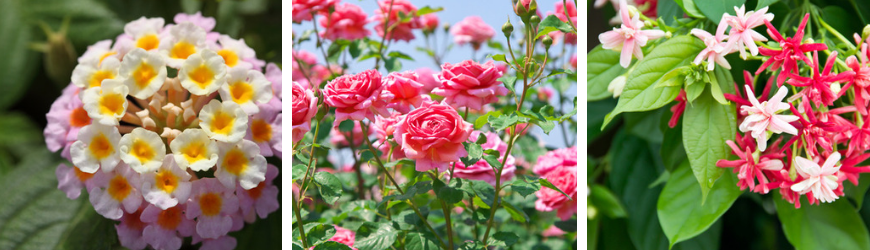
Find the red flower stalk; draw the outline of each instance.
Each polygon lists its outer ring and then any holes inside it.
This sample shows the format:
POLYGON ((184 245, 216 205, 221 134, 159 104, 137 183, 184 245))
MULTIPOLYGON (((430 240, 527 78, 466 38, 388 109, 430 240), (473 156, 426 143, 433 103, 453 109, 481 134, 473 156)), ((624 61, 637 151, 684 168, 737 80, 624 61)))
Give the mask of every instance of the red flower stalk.
POLYGON ((790 38, 784 38, 778 30, 766 19, 764 21, 769 30, 767 30, 771 38, 780 44, 780 49, 771 49, 762 47, 758 48, 761 55, 770 57, 759 68, 756 72, 756 76, 769 67, 773 70, 781 69, 781 72, 777 78, 777 85, 781 87, 786 78, 786 73, 798 73, 798 67, 797 61, 800 60, 808 64, 812 64, 809 59, 805 56, 805 52, 824 50, 828 49, 826 45, 821 43, 802 44, 804 33, 804 29, 807 23, 809 16, 808 12, 804 17, 795 35, 790 38))
POLYGON ((687 99, 685 90, 681 90, 679 94, 675 99, 678 103, 670 109, 673 114, 668 123, 669 128, 674 128, 677 124, 681 116, 685 110, 686 106, 687 99))

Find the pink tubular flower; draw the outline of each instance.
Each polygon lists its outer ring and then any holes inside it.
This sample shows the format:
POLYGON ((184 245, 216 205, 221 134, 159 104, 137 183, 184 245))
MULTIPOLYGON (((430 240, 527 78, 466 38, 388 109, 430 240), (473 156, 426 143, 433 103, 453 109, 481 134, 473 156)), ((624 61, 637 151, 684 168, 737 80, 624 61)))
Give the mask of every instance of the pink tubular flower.
POLYGON ((751 131, 751 136, 757 140, 757 144, 760 151, 764 151, 767 146, 768 131, 779 134, 783 132, 797 136, 797 129, 789 123, 798 120, 798 117, 794 115, 781 115, 775 114, 780 111, 790 109, 790 104, 781 102, 787 93, 787 88, 781 87, 771 99, 762 103, 758 102, 751 88, 747 84, 746 91, 752 106, 741 106, 740 113, 747 116, 739 126, 740 132, 746 132, 751 131))
POLYGON ((684 113, 687 102, 686 91, 681 89, 680 93, 678 95, 674 100, 678 103, 672 106, 670 110, 673 114, 668 123, 669 128, 674 128, 678 123, 681 116, 684 113))
MULTIPOLYGON (((348 147, 352 145, 348 142, 351 141, 354 147, 358 147, 362 145, 368 135, 365 135, 362 128, 361 121, 353 121, 354 126, 351 132, 346 132, 340 131, 339 126, 334 126, 330 133, 330 142, 334 145, 338 147, 348 147), (347 139, 350 138, 350 140, 347 139)), ((373 129, 368 129, 368 132, 371 133, 373 129)))
POLYGON ((387 115, 386 105, 390 100, 390 93, 384 94, 381 78, 381 74, 378 71, 370 69, 354 75, 347 75, 339 77, 329 82, 322 91, 326 104, 336 108, 336 117, 333 125, 337 126, 341 121, 349 119, 359 121, 365 118, 373 121, 376 112, 382 115, 387 115))
MULTIPOLYGON (((404 115, 393 111, 389 117, 378 116, 374 122, 373 129, 377 138, 377 142, 375 143, 380 151, 386 156, 390 152, 391 142, 396 142, 395 137, 388 141, 388 137, 394 135, 395 129, 398 123, 404 119, 404 115)), ((393 149, 392 160, 397 160, 405 157, 404 152, 400 144, 393 149)))
POLYGON ((366 30, 364 26, 368 23, 367 16, 365 12, 358 6, 348 3, 344 3, 336 6, 334 12, 330 13, 324 18, 320 20, 321 26, 325 28, 320 34, 321 37, 331 40, 343 39, 352 40, 360 39, 364 38, 370 34, 370 31, 366 30))
POLYGON ((55 100, 46 116, 48 124, 44 130, 44 134, 46 145, 50 151, 55 152, 62 149, 61 154, 66 159, 71 161, 70 151, 70 147, 77 139, 78 131, 83 127, 90 124, 92 120, 83 107, 83 104, 78 95, 81 89, 70 83, 63 91, 61 96, 55 100))
POLYGON ((131 213, 124 213, 120 219, 120 223, 115 226, 121 246, 131 249, 144 249, 148 246, 143 236, 143 230, 148 225, 140 220, 140 216, 146 206, 144 203, 139 209, 131 213))
POLYGON ((179 249, 183 241, 182 237, 192 236, 195 229, 195 221, 185 218, 183 214, 185 207, 184 203, 180 205, 162 210, 155 206, 151 205, 145 208, 140 217, 142 222, 149 223, 143 230, 143 239, 150 245, 156 249, 179 249))
MULTIPOLYGON (((471 166, 467 166, 459 160, 456 163, 453 174, 458 178, 473 180, 479 180, 484 181, 494 186, 496 183, 496 178, 493 166, 483 160, 481 160, 471 166)), ((500 154, 498 158, 500 162, 504 157, 507 150, 507 143, 503 142, 496 133, 488 132, 483 135, 487 138, 487 142, 481 145, 484 150, 491 149, 497 150, 500 154)), ((503 164, 501 179, 501 184, 513 178, 516 167, 514 156, 509 155, 506 162, 502 162, 503 164)), ((474 143, 482 133, 480 131, 473 131, 469 137, 468 143, 474 143)))
POLYGON ((431 14, 426 14, 421 16, 420 19, 421 24, 424 31, 425 32, 432 32, 438 27, 439 21, 438 16, 433 13, 429 13, 431 14))
POLYGON ((295 22, 300 23, 303 21, 307 21, 312 20, 313 16, 319 12, 322 11, 328 10, 328 8, 336 5, 339 0, 292 0, 292 20, 295 22))
POLYGON ((302 87, 302 85, 294 81, 291 87, 292 97, 292 106, 291 111, 293 119, 292 120, 292 139, 294 144, 301 140, 304 136, 311 128, 311 121, 317 111, 317 99, 312 90, 302 87))
POLYGON ((436 103, 424 102, 421 107, 410 112, 396 127, 394 137, 408 158, 416 160, 416 170, 422 172, 434 169, 441 171, 446 171, 450 162, 455 162, 468 155, 462 143, 467 140, 473 129, 473 125, 463 120, 456 110, 452 107, 443 103, 436 103))
POLYGON ((807 52, 823 50, 827 50, 827 46, 823 43, 802 44, 804 33, 804 29, 809 17, 809 13, 807 13, 794 36, 790 38, 784 38, 768 20, 764 18, 764 22, 768 29, 768 34, 780 45, 780 49, 770 49, 762 47, 759 50, 760 54, 769 57, 758 69, 755 73, 757 75, 769 67, 774 71, 781 69, 781 72, 777 78, 778 87, 782 85, 786 78, 787 73, 798 73, 799 68, 797 63, 798 59, 808 64, 813 64, 805 54, 807 52))
POLYGON ((869 44, 861 43, 861 52, 857 54, 860 59, 860 63, 854 55, 850 56, 846 59, 846 63, 855 73, 851 80, 844 86, 838 95, 843 95, 850 87, 854 86, 855 95, 855 101, 854 103, 861 115, 865 116, 868 114, 867 107, 870 102, 870 64, 868 64, 867 49, 869 44))
POLYGON ((89 190, 96 187, 96 183, 105 182, 106 174, 101 171, 96 171, 94 174, 82 172, 78 167, 70 167, 63 163, 58 165, 55 173, 58 180, 58 189, 64 192, 69 199, 76 199, 80 196, 82 187, 85 187, 85 190, 89 190))
POLYGON ((795 165, 797 169, 797 173, 803 176, 804 180, 791 186, 790 190, 804 194, 811 192, 815 198, 825 203, 829 203, 834 201, 840 197, 833 191, 839 187, 837 174, 840 168, 837 164, 841 157, 840 152, 834 152, 824 162, 821 167, 815 161, 800 157, 795 158, 795 165))
POLYGON ((561 167, 550 172, 542 177, 545 178, 555 186, 570 196, 570 199, 558 191, 548 188, 543 188, 535 193, 538 200, 535 201, 535 207, 537 211, 547 212, 557 210, 557 215, 562 221, 569 220, 577 211, 577 167, 561 167))
MULTIPOLYGON (((769 179, 764 175, 762 171, 778 171, 783 169, 783 163, 780 159, 786 155, 773 149, 774 152, 761 156, 757 161, 753 155, 754 149, 749 145, 741 145, 739 146, 729 139, 726 143, 731 148, 733 153, 739 157, 739 160, 729 161, 724 159, 717 161, 716 166, 726 168, 733 168, 739 179, 737 185, 743 190, 748 187, 751 191, 765 194, 769 192, 770 188, 769 184, 769 179), (758 179, 760 184, 756 187, 755 179, 758 179)), ((743 144, 744 142, 738 134, 737 142, 743 144)), ((773 148, 777 148, 774 144, 773 148)))
POLYGON ((837 74, 832 74, 831 72, 838 53, 835 51, 829 56, 823 71, 819 72, 818 53, 817 51, 813 53, 813 62, 812 67, 814 68, 812 77, 805 77, 786 72, 785 74, 790 78, 787 82, 791 85, 798 87, 806 87, 795 95, 800 96, 805 96, 818 106, 822 105, 831 106, 835 100, 840 96, 831 89, 831 83, 850 80, 856 73, 852 71, 848 71, 837 74))
POLYGON ((469 42, 475 50, 479 49, 482 44, 490 39, 495 35, 495 31, 478 16, 470 16, 453 25, 450 29, 450 33, 454 36, 454 42, 459 45, 463 45, 469 42))
POLYGON ((391 73, 384 79, 385 89, 394 96, 387 107, 402 113, 406 113, 410 112, 411 106, 418 107, 422 104, 423 98, 421 91, 424 85, 418 81, 418 75, 413 71, 407 71, 403 72, 395 72, 391 73))
POLYGON ((548 152, 544 155, 539 157, 537 163, 533 169, 534 173, 540 176, 544 176, 557 169, 569 167, 577 167, 577 150, 575 145, 574 147, 553 150, 548 152))
POLYGON ((420 18, 416 16, 417 8, 408 1, 402 0, 383 0, 378 2, 378 8, 371 19, 377 23, 374 27, 378 37, 384 37, 385 27, 393 27, 385 37, 389 40, 400 40, 409 41, 415 38, 412 30, 422 28, 420 18), (403 15, 413 17, 408 21, 403 21, 399 13, 403 15))
POLYGON ((233 193, 234 190, 227 189, 218 179, 212 178, 204 178, 193 182, 191 197, 187 204, 187 209, 184 215, 189 219, 197 218, 196 229, 196 234, 203 238, 214 239, 218 238, 227 234, 233 226, 233 221, 229 216, 237 211, 239 207, 238 198, 233 193))
POLYGON ((139 190, 141 186, 141 177, 123 162, 118 164, 108 176, 99 183, 95 183, 95 187, 89 190, 89 200, 98 214, 110 219, 116 220, 120 218, 124 215, 124 211, 131 213, 138 209, 143 201, 142 193, 139 190))
POLYGON ((611 31, 604 32, 598 36, 604 49, 609 49, 617 51, 621 51, 620 61, 620 65, 625 68, 629 66, 633 55, 639 59, 643 59, 643 54, 641 47, 645 46, 649 40, 656 39, 665 35, 664 31, 658 30, 642 30, 644 23, 639 20, 639 14, 631 18, 627 5, 624 1, 620 1, 620 16, 623 23, 620 28, 615 28, 611 31))
POLYGON ((246 190, 239 185, 236 188, 236 193, 239 199, 240 205, 240 210, 246 222, 254 222, 257 216, 262 219, 264 219, 271 213, 275 211, 279 208, 279 204, 277 200, 279 189, 272 183, 279 173, 278 169, 276 166, 269 164, 266 171, 266 179, 255 187, 251 189, 246 190))
POLYGON ((707 47, 699 53, 697 57, 694 59, 693 64, 700 65, 705 58, 707 62, 707 71, 713 71, 715 63, 727 69, 731 69, 730 65, 724 57, 726 55, 732 53, 735 49, 731 41, 727 42, 727 43, 723 41, 729 37, 724 35, 725 30, 728 26, 723 21, 718 27, 715 36, 701 29, 692 29, 691 33, 701 39, 707 47))
POLYGON ((434 89, 432 93, 446 97, 445 102, 456 108, 464 107, 476 110, 482 110, 483 105, 497 101, 499 96, 503 96, 508 94, 508 90, 497 79, 504 75, 495 65, 492 60, 482 65, 469 59, 458 64, 445 63, 442 67, 442 72, 437 77, 442 85, 434 89))
POLYGON ((731 16, 726 13, 724 14, 721 22, 726 24, 731 27, 728 40, 729 42, 738 46, 741 57, 745 59, 747 57, 745 50, 747 47, 752 55, 758 55, 758 47, 755 43, 757 40, 763 42, 768 40, 763 35, 753 30, 753 28, 763 25, 765 20, 770 21, 774 19, 774 14, 770 13, 767 13, 768 7, 765 7, 757 11, 745 12, 745 5, 743 5, 739 8, 735 6, 734 7, 737 16, 731 16))
POLYGON ((192 238, 192 244, 196 244, 202 242, 200 250, 231 250, 236 249, 237 241, 234 237, 226 235, 219 237, 215 239, 204 238, 198 235, 199 234, 194 234, 192 238))

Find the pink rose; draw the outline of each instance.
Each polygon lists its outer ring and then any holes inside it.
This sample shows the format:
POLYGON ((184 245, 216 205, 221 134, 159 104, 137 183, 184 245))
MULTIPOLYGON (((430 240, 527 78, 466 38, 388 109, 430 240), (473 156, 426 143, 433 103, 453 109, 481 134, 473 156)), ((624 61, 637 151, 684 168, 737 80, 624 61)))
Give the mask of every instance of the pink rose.
MULTIPOLYGON (((518 123, 516 127, 516 131, 521 135, 525 135, 528 133, 529 127, 528 129, 529 125, 528 123, 518 123)), ((511 127, 509 127, 505 129, 505 134, 509 134, 510 132, 511 127)))
POLYGON ((503 75, 503 72, 498 69, 495 64, 491 61, 484 64, 480 64, 471 60, 467 60, 457 64, 445 63, 442 67, 442 71, 438 78, 442 85, 431 92, 445 97, 445 102, 456 108, 465 107, 477 110, 481 110, 484 104, 496 102, 499 96, 503 96, 508 94, 508 90, 497 79, 503 75))
POLYGON ((307 21, 312 20, 313 15, 317 14, 318 11, 328 10, 329 7, 336 5, 339 0, 292 0, 292 20, 295 22, 300 23, 303 21, 307 21))
POLYGON ((473 128, 472 124, 464 121, 454 108, 443 103, 424 102, 421 107, 410 112, 396 127, 394 136, 408 158, 416 160, 416 170, 423 172, 433 169, 446 172, 449 163, 459 161, 459 157, 466 157, 467 153, 462 143, 466 141, 470 135, 473 128))
POLYGON ((420 68, 416 70, 417 75, 418 77, 418 81, 424 85, 421 89, 421 94, 427 94, 437 87, 441 86, 441 82, 435 77, 436 73, 432 70, 424 67, 425 68, 420 68))
POLYGON ((334 226, 336 230, 336 232, 333 237, 328 240, 329 241, 333 241, 344 244, 351 247, 351 249, 357 250, 353 246, 355 242, 355 234, 354 232, 336 225, 337 226, 334 226))
MULTIPOLYGON (((376 133, 377 140, 376 144, 378 148, 385 156, 389 153, 391 145, 387 138, 388 137, 394 134, 396 126, 405 116, 397 112, 392 112, 390 116, 388 117, 377 116, 374 123, 373 128, 376 133)), ((404 152, 400 144, 393 149, 392 158, 394 160, 405 158, 404 152)), ((394 137, 391 141, 395 141, 394 137)))
POLYGON ((433 13, 429 13, 431 14, 426 14, 420 17, 420 22, 421 20, 422 27, 425 32, 432 32, 438 27, 439 21, 438 17, 433 13))
POLYGON ((574 70, 577 70, 577 56, 576 54, 572 56, 570 60, 570 64, 571 64, 574 70))
POLYGON ((415 38, 413 33, 413 29, 418 29, 422 27, 419 17, 415 17, 417 8, 407 1, 403 0, 383 0, 378 2, 379 9, 376 10, 372 20, 377 23, 374 28, 379 37, 384 37, 384 26, 396 26, 389 33, 386 38, 390 40, 400 40, 409 41, 415 38), (402 13, 406 16, 413 16, 410 21, 394 24, 402 20, 398 13, 402 13), (387 18, 386 11, 390 13, 387 18))
POLYGON ((293 82, 291 87, 292 95, 292 106, 291 110, 292 116, 292 137, 293 143, 296 143, 303 138, 305 133, 311 130, 311 121, 317 111, 317 99, 311 89, 305 88, 297 82, 293 82))
MULTIPOLYGON (((458 178, 473 180, 482 180, 492 185, 496 185, 496 177, 492 166, 484 160, 481 160, 471 166, 467 166, 460 161, 456 161, 456 166, 454 170, 454 175, 458 178)), ((485 133, 487 140, 487 142, 481 145, 484 150, 493 149, 500 152, 499 161, 503 159, 507 150, 507 144, 499 138, 498 134, 490 132, 485 133)), ((501 179, 501 183, 504 183, 514 177, 514 173, 516 169, 515 160, 514 156, 508 155, 506 163, 503 164, 501 179)), ((481 133, 480 131, 473 131, 470 136, 468 142, 476 142, 481 133)))
POLYGON ((348 3, 344 3, 336 6, 334 12, 328 14, 328 16, 320 20, 320 24, 326 29, 320 33, 321 37, 331 40, 343 39, 352 40, 364 38, 370 34, 370 31, 366 30, 364 26, 368 23, 367 16, 365 12, 358 6, 348 3))
POLYGON ((419 107, 423 101, 423 97, 421 91, 424 85, 418 81, 418 75, 413 71, 407 71, 403 72, 394 72, 389 74, 384 81, 386 90, 394 96, 387 107, 402 113, 407 113, 411 110, 410 106, 419 107))
MULTIPOLYGON (((361 121, 353 121, 354 126, 352 130, 348 132, 344 132, 339 129, 338 125, 334 126, 330 133, 330 142, 334 145, 341 147, 346 147, 350 146, 348 138, 351 138, 354 147, 357 147, 363 144, 367 136, 364 132, 361 125, 360 126, 361 121)), ((372 131, 368 129, 369 135, 372 131)))
POLYGON ((367 70, 358 74, 341 76, 329 82, 324 88, 323 93, 326 103, 330 106, 336 108, 336 118, 334 122, 334 126, 338 126, 341 121, 348 119, 360 121, 367 117, 370 121, 375 120, 375 111, 382 115, 388 115, 389 113, 386 109, 386 104, 390 101, 390 93, 384 94, 380 73, 375 70, 367 70))
POLYGON ((540 176, 545 176, 550 172, 556 169, 567 167, 577 167, 577 151, 576 146, 573 147, 553 150, 548 152, 544 155, 539 157, 536 165, 534 166, 533 171, 536 174, 540 176))
POLYGON ((549 188, 543 187, 535 193, 538 199, 535 203, 535 208, 540 211, 547 212, 556 210, 559 218, 564 221, 570 219, 577 211, 577 167, 561 167, 550 172, 542 177, 545 178, 555 186, 570 196, 570 200, 564 195, 558 191, 549 188))
POLYGON ((551 226, 542 232, 542 236, 547 237, 560 237, 565 235, 567 233, 565 232, 554 225, 551 225, 551 226))
POLYGON ((548 102, 550 98, 554 95, 554 91, 552 88, 548 87, 544 86, 546 87, 539 88, 538 91, 538 97, 540 100, 544 102, 548 102))
MULTIPOLYGON (((565 7, 561 1, 557 1, 555 5, 555 11, 546 13, 549 15, 554 15, 564 22, 568 22, 569 20, 574 23, 575 27, 577 26, 577 11, 576 7, 572 1, 567 1, 567 9, 565 7), (569 16, 565 16, 565 11, 566 9, 569 16)), ((565 42, 567 44, 576 44, 577 40, 577 35, 572 33, 564 33, 560 31, 549 32, 549 34, 552 38, 557 41, 564 36, 565 42)))
POLYGON ((495 31, 478 16, 469 16, 451 27, 450 32, 454 37, 454 42, 459 45, 463 45, 470 42, 475 50, 480 48, 481 44, 492 38, 495 34, 495 31))
POLYGON ((322 78, 318 78, 313 69, 317 62, 317 57, 313 53, 306 51, 301 51, 293 50, 291 52, 292 58, 291 62, 292 70, 292 81, 300 82, 304 87, 309 88, 314 85, 319 84, 322 78), (309 79, 313 82, 314 83, 309 83, 309 79))

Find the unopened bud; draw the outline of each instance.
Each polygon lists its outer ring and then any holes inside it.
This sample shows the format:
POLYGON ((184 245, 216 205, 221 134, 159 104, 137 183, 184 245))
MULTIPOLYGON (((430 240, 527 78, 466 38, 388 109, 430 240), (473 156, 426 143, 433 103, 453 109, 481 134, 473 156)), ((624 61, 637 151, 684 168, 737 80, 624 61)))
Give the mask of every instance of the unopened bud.
POLYGON ((545 35, 542 41, 545 47, 546 48, 548 49, 552 44, 553 43, 553 39, 548 35, 545 35))
POLYGON ((668 38, 672 38, 673 34, 669 31, 668 30, 665 34, 665 37, 668 38))
POLYGON ((450 28, 451 27, 449 23, 445 22, 443 26, 443 28, 445 32, 449 32, 450 28))
POLYGON ((531 15, 530 21, 533 27, 538 25, 537 24, 541 21, 539 16, 535 15, 533 15, 532 17, 531 15))
POLYGON ((67 32, 69 24, 69 18, 66 18, 62 24, 59 30, 55 32, 45 23, 40 23, 41 27, 46 34, 47 40, 44 44, 35 45, 37 50, 44 52, 44 67, 46 68, 47 74, 52 81, 62 86, 64 86, 70 82, 72 72, 77 62, 77 54, 71 43, 67 37, 67 32))
POLYGON ((862 36, 864 39, 868 39, 866 38, 870 37, 870 24, 869 24, 863 28, 862 32, 862 36))
POLYGON ((511 32, 512 34, 513 28, 513 27, 509 20, 502 26, 502 30, 504 34, 506 37, 510 37, 511 32))

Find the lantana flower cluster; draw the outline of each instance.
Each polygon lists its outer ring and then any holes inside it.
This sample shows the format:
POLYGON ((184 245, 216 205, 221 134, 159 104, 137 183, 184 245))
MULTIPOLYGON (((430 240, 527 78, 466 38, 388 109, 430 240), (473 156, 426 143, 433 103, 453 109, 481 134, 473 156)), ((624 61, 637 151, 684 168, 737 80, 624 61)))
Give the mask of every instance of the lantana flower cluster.
POLYGON ((161 18, 141 18, 126 24, 123 33, 114 40, 101 41, 93 45, 79 58, 69 85, 52 105, 45 133, 48 149, 60 152, 72 165, 62 164, 57 167, 58 188, 73 200, 80 196, 82 186, 88 192, 89 200, 98 214, 121 223, 115 226, 121 245, 131 249, 142 249, 148 246, 157 249, 180 249, 184 237, 192 237, 192 244, 202 243, 202 249, 236 246, 235 239, 226 234, 278 210, 278 188, 272 184, 279 172, 278 167, 266 163, 266 157, 281 157, 281 70, 276 65, 259 60, 245 41, 214 32, 215 19, 198 14, 177 14, 170 25, 161 18))

